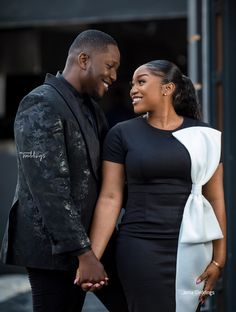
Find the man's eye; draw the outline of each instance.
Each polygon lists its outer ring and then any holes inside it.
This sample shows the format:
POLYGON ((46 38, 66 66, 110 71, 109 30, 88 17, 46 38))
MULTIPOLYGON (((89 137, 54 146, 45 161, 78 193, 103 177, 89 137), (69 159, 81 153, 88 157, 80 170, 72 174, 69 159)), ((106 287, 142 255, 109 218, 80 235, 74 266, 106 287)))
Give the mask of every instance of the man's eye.
POLYGON ((114 66, 111 64, 106 64, 109 70, 110 69, 114 66))

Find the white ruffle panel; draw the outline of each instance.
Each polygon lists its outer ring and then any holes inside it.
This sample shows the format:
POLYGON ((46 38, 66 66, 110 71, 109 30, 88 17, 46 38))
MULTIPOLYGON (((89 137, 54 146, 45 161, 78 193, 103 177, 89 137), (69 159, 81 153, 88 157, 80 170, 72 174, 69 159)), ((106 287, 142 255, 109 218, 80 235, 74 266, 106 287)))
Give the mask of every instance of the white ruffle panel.
POLYGON ((203 283, 196 284, 197 277, 202 274, 205 269, 212 259, 212 240, 223 238, 223 235, 213 209, 211 205, 202 194, 202 186, 208 182, 216 170, 219 164, 221 151, 221 132, 217 130, 207 127, 201 127, 197 126, 183 129, 173 132, 173 136, 185 146, 189 153, 191 160, 191 167, 192 189, 185 206, 180 230, 177 255, 176 272, 176 312, 195 312, 198 305, 198 300, 200 293, 203 288, 203 283))

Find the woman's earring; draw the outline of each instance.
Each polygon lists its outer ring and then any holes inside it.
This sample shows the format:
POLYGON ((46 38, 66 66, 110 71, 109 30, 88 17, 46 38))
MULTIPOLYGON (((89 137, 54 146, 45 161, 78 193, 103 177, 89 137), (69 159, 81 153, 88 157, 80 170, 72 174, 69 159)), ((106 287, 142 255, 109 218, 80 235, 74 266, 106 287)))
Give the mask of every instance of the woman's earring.
POLYGON ((166 96, 168 94, 164 93, 163 92, 163 96, 166 96))

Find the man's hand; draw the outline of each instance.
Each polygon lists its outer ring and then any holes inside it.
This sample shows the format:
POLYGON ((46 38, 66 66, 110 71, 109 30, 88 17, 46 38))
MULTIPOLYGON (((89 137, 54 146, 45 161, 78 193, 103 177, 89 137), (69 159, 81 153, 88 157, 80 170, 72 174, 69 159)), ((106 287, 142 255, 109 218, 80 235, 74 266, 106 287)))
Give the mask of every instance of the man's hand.
POLYGON ((100 262, 96 257, 92 250, 90 250, 79 256, 79 268, 77 269, 76 276, 74 283, 80 285, 80 287, 83 283, 83 289, 87 291, 89 290, 92 291, 99 289, 105 284, 107 283, 108 278, 103 266, 100 262))

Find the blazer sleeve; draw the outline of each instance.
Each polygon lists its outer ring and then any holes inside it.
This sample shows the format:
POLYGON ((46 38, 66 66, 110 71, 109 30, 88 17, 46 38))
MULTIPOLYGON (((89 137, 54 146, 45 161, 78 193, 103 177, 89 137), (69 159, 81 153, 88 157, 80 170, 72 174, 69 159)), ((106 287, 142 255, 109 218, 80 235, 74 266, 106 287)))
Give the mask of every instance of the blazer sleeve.
MULTIPOLYGON (((44 225, 49 235, 51 241, 53 254, 69 253, 90 248, 90 242, 83 225, 81 221, 81 209, 74 202, 71 196, 70 171, 68 163, 64 132, 64 122, 62 118, 48 102, 38 102, 34 99, 32 104, 28 108, 17 113, 14 129, 15 131, 15 139, 19 160, 22 166, 24 175, 35 204, 39 210, 43 220, 44 225)), ((28 98, 22 101, 33 101, 28 98)))

